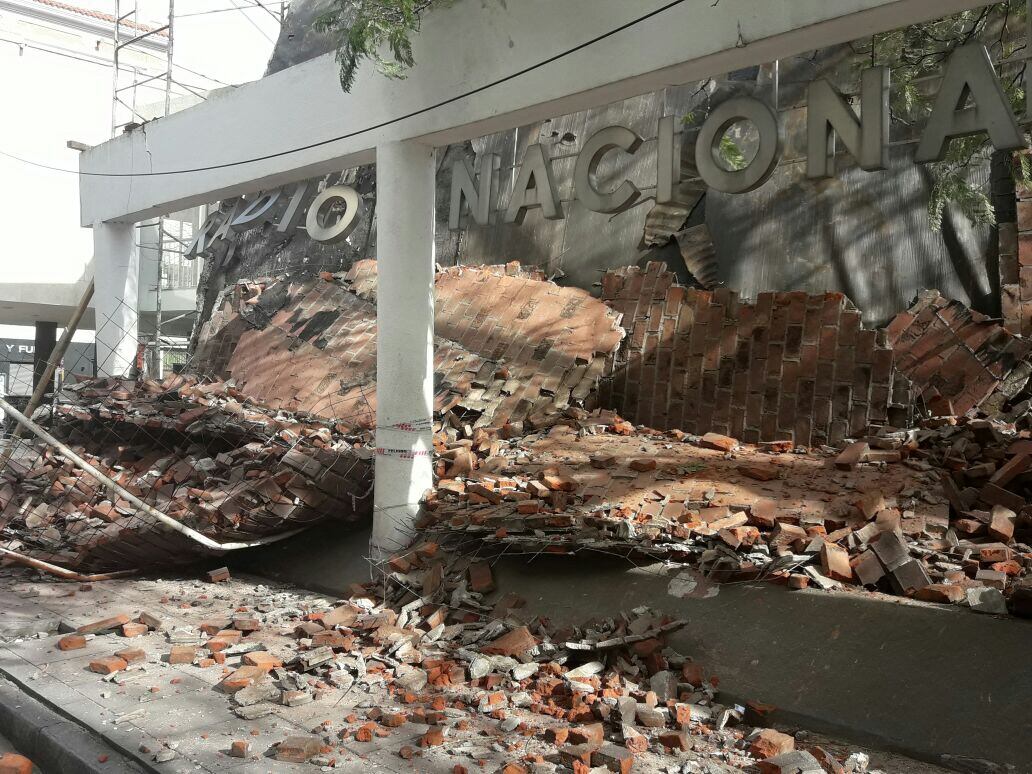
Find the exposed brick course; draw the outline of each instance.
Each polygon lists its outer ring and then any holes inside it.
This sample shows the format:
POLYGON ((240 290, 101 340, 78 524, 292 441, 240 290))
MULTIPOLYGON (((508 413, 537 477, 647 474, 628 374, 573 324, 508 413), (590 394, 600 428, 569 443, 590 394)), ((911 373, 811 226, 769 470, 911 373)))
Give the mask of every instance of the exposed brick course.
POLYGON ((1028 341, 1016 337, 996 321, 970 309, 961 302, 944 298, 936 291, 924 291, 908 310, 897 316, 886 329, 887 337, 896 354, 896 366, 912 381, 915 391, 932 413, 940 415, 961 415, 975 407, 992 408, 987 402, 993 396, 994 401, 1001 401, 1023 387, 1028 377, 1029 365, 1024 362, 1032 348, 1028 341))
MULTIPOLYGON (((604 357, 615 350, 623 334, 607 307, 579 288, 562 288, 512 264, 505 266, 459 267, 440 272, 437 279, 435 410, 442 413, 454 408, 480 413, 475 424, 494 425, 532 420, 535 415, 590 401, 604 368, 604 357)), ((195 363, 196 370, 232 377, 243 392, 269 405, 343 421, 357 427, 371 427, 375 421, 376 316, 375 297, 375 261, 364 261, 331 281, 323 276, 298 283, 286 279, 236 284, 206 327, 195 363)))
POLYGON ((893 371, 893 353, 880 332, 862 328, 860 313, 843 294, 761 293, 755 302, 741 301, 738 294, 725 288, 709 291, 679 287, 660 263, 650 263, 644 272, 636 266, 609 272, 603 277, 602 299, 620 315, 628 337, 608 363, 599 403, 638 423, 664 429, 678 429, 697 434, 713 431, 749 442, 788 440, 803 446, 842 442, 846 437, 863 433, 869 425, 905 424, 911 396, 907 382, 893 371))

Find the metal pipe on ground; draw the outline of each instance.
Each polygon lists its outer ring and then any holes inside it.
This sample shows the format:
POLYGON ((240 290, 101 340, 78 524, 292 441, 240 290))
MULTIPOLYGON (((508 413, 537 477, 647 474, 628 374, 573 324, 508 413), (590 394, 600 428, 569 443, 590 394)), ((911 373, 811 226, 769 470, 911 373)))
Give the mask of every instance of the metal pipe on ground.
POLYGON ((276 535, 245 542, 220 543, 162 513, 133 494, 83 459, 67 446, 16 409, 0 397, 0 409, 9 415, 24 428, 52 447, 63 457, 98 480, 109 490, 114 492, 137 508, 140 512, 170 529, 187 537, 210 550, 217 551, 229 551, 255 547, 274 543, 300 533, 304 529, 297 529, 276 535))
POLYGON ((43 571, 64 579, 80 582, 98 582, 132 576, 138 574, 137 570, 120 571, 108 573, 92 574, 81 574, 63 567, 39 560, 5 548, 0 547, 0 557, 5 557, 17 563, 43 571))

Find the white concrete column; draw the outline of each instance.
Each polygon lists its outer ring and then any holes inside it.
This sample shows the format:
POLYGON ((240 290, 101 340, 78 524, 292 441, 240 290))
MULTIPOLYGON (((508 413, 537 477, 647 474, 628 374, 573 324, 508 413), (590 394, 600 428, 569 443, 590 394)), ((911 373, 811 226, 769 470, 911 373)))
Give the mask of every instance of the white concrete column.
POLYGON ((98 376, 124 376, 130 371, 135 360, 138 342, 139 254, 135 244, 135 228, 133 224, 97 222, 93 225, 94 245, 94 276, 95 286, 93 302, 96 318, 96 351, 98 376))
POLYGON ((432 485, 432 431, 434 352, 434 287, 435 151, 432 147, 409 141, 384 144, 377 148, 377 255, 378 277, 377 302, 377 414, 374 515, 371 551, 374 559, 383 559, 412 542, 421 498, 432 485))

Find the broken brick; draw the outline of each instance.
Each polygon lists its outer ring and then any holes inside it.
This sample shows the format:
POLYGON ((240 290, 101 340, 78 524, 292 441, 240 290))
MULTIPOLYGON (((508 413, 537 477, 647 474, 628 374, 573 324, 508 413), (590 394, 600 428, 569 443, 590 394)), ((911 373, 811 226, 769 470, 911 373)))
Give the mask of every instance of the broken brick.
POLYGON ((481 561, 472 563, 468 569, 471 590, 478 593, 487 593, 495 590, 495 584, 491 567, 489 563, 481 561))
POLYGON ((65 651, 80 649, 85 648, 87 643, 86 639, 83 635, 75 634, 70 634, 63 637, 58 641, 57 646, 60 650, 65 651))
POLYGON ((749 751, 753 756, 762 759, 772 758, 795 749, 795 741, 793 737, 770 728, 766 728, 757 732, 750 742, 749 751))
POLYGON ((94 672, 105 675, 111 674, 126 669, 128 665, 126 661, 116 656, 106 656, 89 661, 89 669, 94 672))
POLYGON ((130 617, 123 614, 80 626, 76 630, 76 634, 103 634, 120 628, 124 625, 130 622, 130 617))

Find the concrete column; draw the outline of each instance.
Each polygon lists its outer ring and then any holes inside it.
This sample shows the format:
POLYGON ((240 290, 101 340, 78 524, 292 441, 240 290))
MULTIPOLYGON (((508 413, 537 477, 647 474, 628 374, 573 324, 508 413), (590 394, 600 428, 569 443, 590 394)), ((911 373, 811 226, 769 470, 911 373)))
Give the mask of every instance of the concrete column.
POLYGON ((135 229, 133 224, 99 222, 94 224, 94 269, 95 289, 93 302, 96 318, 97 376, 126 376, 134 366, 138 344, 139 254, 135 244, 135 229))
POLYGON ((33 363, 33 390, 37 387, 56 345, 58 324, 54 322, 36 321, 35 326, 33 363))
POLYGON ((432 432, 434 353, 434 289, 435 149, 415 142, 394 142, 377 147, 377 251, 378 273, 377 306, 378 335, 377 366, 377 414, 374 515, 371 551, 374 559, 383 559, 412 542, 421 498, 432 485, 432 432))

